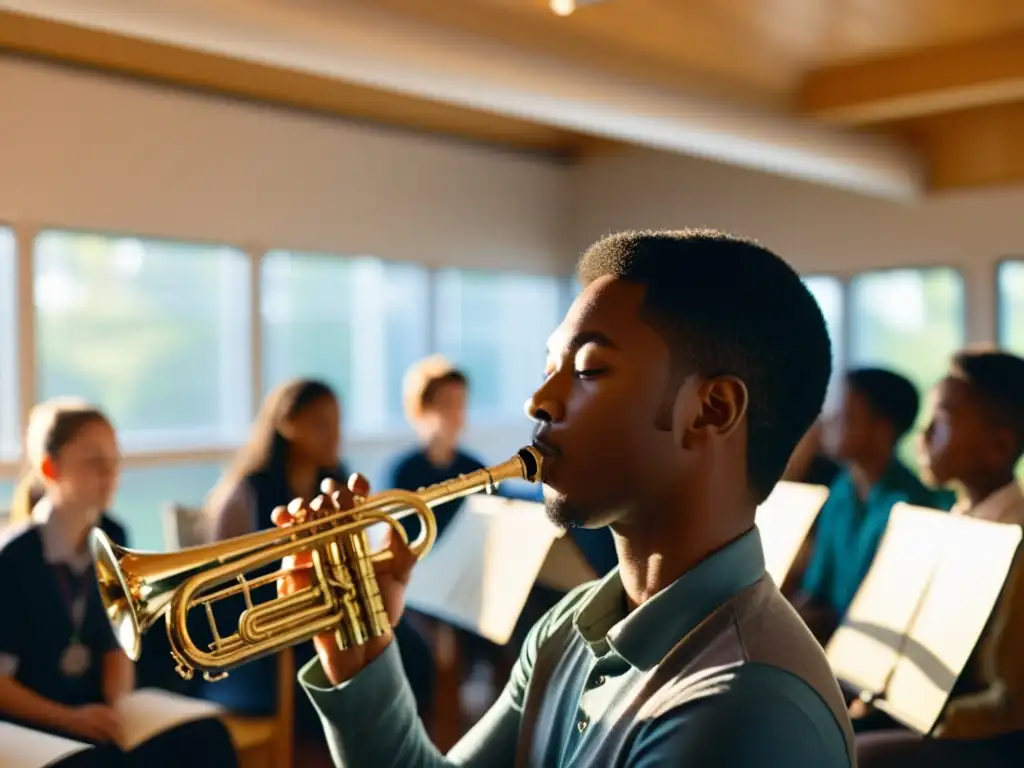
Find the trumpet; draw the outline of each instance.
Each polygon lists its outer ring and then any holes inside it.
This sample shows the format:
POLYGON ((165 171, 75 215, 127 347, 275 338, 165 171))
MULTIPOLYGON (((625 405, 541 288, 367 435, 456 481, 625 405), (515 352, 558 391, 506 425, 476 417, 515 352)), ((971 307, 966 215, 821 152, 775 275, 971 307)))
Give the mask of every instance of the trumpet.
POLYGON ((392 490, 357 499, 353 508, 343 511, 334 497, 323 494, 297 511, 295 524, 169 553, 140 552, 117 546, 98 527, 90 533, 90 544, 101 600, 118 643, 132 660, 140 659, 143 634, 163 616, 177 673, 188 681, 198 669, 208 681, 221 679, 236 667, 331 631, 341 648, 353 647, 388 632, 390 625, 373 566, 392 557, 390 549, 371 551, 366 529, 383 522, 403 539, 418 560, 428 552, 436 539, 436 522, 432 507, 482 490, 492 494, 500 482, 514 478, 540 483, 543 457, 535 447, 525 447, 509 460, 415 492, 392 490), (254 599, 253 590, 273 584, 289 574, 283 567, 267 572, 267 567, 289 556, 308 552, 311 556, 311 586, 260 602, 254 599), (234 632, 221 636, 214 613, 215 605, 228 598, 244 602, 234 632), (195 609, 204 611, 213 639, 204 649, 193 637, 188 625, 195 609), (415 514, 421 522, 421 534, 411 544, 399 519, 415 514))

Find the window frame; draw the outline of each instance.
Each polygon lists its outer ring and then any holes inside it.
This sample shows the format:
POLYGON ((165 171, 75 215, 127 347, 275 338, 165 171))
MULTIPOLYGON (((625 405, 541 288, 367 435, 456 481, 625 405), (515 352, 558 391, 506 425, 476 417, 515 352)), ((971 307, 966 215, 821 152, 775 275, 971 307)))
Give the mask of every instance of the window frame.
POLYGON ((997 346, 1001 349, 1005 348, 1007 341, 1003 333, 1005 308, 1004 304, 1000 279, 1004 268, 1010 264, 1019 265, 1024 270, 1024 254, 1017 256, 1004 256, 997 259, 994 265, 992 276, 993 298, 993 312, 994 326, 992 335, 997 346))
MULTIPOLYGON (((259 336, 259 358, 253 362, 259 365, 260 391, 253 410, 258 410, 259 405, 268 393, 264 391, 267 383, 266 356, 266 340, 263 298, 264 270, 268 257, 299 257, 346 262, 374 262, 380 264, 412 267, 422 271, 424 293, 421 298, 425 316, 421 318, 425 345, 422 356, 430 355, 435 343, 437 322, 435 313, 438 269, 409 261, 386 259, 362 253, 330 253, 274 247, 267 249, 255 257, 254 268, 259 274, 260 289, 254 297, 254 316, 253 323, 259 336)), ((344 428, 345 443, 372 446, 390 442, 407 441, 413 438, 412 428, 405 424, 404 418, 399 422, 387 422, 371 430, 347 424, 344 428)), ((347 412, 352 408, 353 403, 343 402, 343 410, 347 412)), ((385 404, 385 418, 387 409, 385 404)))

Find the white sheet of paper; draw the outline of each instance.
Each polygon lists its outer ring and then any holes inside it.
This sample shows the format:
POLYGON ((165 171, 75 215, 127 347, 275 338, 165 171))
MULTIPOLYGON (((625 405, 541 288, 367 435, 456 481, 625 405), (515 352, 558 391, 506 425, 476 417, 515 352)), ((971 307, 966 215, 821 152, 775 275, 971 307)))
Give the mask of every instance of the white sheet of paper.
POLYGON ((134 691, 118 701, 116 708, 124 722, 125 741, 121 746, 126 749, 131 749, 159 734, 191 721, 220 716, 227 713, 222 707, 210 702, 183 696, 159 689, 146 688, 134 691))
POLYGON ((778 586, 782 586, 808 535, 828 494, 828 488, 824 486, 790 482, 779 482, 771 494, 757 509, 756 522, 760 533, 767 571, 778 586))
POLYGON ((508 642, 529 593, 554 543, 564 533, 548 520, 542 504, 483 495, 469 497, 434 548, 415 568, 406 595, 406 603, 413 609, 474 632, 498 644, 508 642))
POLYGON ((885 708, 888 714, 921 733, 929 733, 943 711, 957 679, 969 660, 994 609, 1011 568, 1022 537, 1021 526, 1001 524, 946 514, 943 518, 943 546, 941 556, 923 602, 907 633, 903 650, 887 685, 885 708))
POLYGON ((53 764, 75 753, 88 749, 90 745, 69 739, 45 733, 5 722, 0 722, 0 768, 42 768, 53 764))
POLYGON ((870 570, 861 585, 842 624, 828 643, 826 653, 837 677, 864 692, 877 696, 884 692, 899 660, 903 639, 921 603, 944 547, 946 528, 942 525, 948 513, 898 504, 892 509, 889 522, 870 570))

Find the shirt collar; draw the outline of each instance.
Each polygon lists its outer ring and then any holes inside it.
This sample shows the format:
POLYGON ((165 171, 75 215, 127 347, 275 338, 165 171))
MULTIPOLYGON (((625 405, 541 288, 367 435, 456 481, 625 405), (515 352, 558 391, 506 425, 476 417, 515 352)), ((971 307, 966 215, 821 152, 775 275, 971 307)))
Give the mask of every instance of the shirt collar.
POLYGON ((39 530, 41 537, 44 561, 51 565, 66 565, 77 573, 83 573, 91 564, 91 556, 88 549, 77 549, 78 537, 81 530, 79 521, 72 520, 60 513, 47 498, 43 498, 32 510, 32 522, 39 530))
POLYGON ((755 527, 709 557, 626 616, 624 592, 618 567, 603 578, 578 611, 575 620, 576 629, 598 657, 612 650, 634 667, 646 671, 658 664, 670 650, 712 612, 738 592, 758 581, 766 571, 759 530, 755 527))
POLYGON ((1018 481, 1013 481, 991 494, 973 507, 965 500, 958 502, 952 510, 954 514, 959 514, 978 519, 1001 523, 1024 525, 1024 491, 1018 481))

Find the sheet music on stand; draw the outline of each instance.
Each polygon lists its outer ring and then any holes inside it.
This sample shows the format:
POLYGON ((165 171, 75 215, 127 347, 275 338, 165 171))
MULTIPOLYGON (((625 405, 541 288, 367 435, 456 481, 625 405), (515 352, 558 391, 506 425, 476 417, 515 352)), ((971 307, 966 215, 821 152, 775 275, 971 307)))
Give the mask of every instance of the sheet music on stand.
POLYGON ((778 483, 770 495, 757 509, 756 523, 760 533, 767 571, 777 585, 782 586, 817 518, 818 514, 828 495, 828 488, 824 486, 783 481, 778 483))
POLYGON ((861 689, 881 711, 920 733, 929 733, 937 722, 994 609, 1022 538, 1021 527, 984 521, 899 503, 892 510, 889 525, 873 564, 848 613, 826 650, 837 677, 861 689))
POLYGON ((548 520, 543 505, 536 502, 506 499, 494 496, 478 495, 469 497, 434 548, 415 568, 406 595, 406 602, 410 608, 473 632, 499 645, 508 643, 531 588, 543 571, 562 588, 570 588, 595 577, 574 546, 569 548, 553 546, 563 541, 563 531, 548 520), (579 558, 574 560, 573 549, 579 558))

